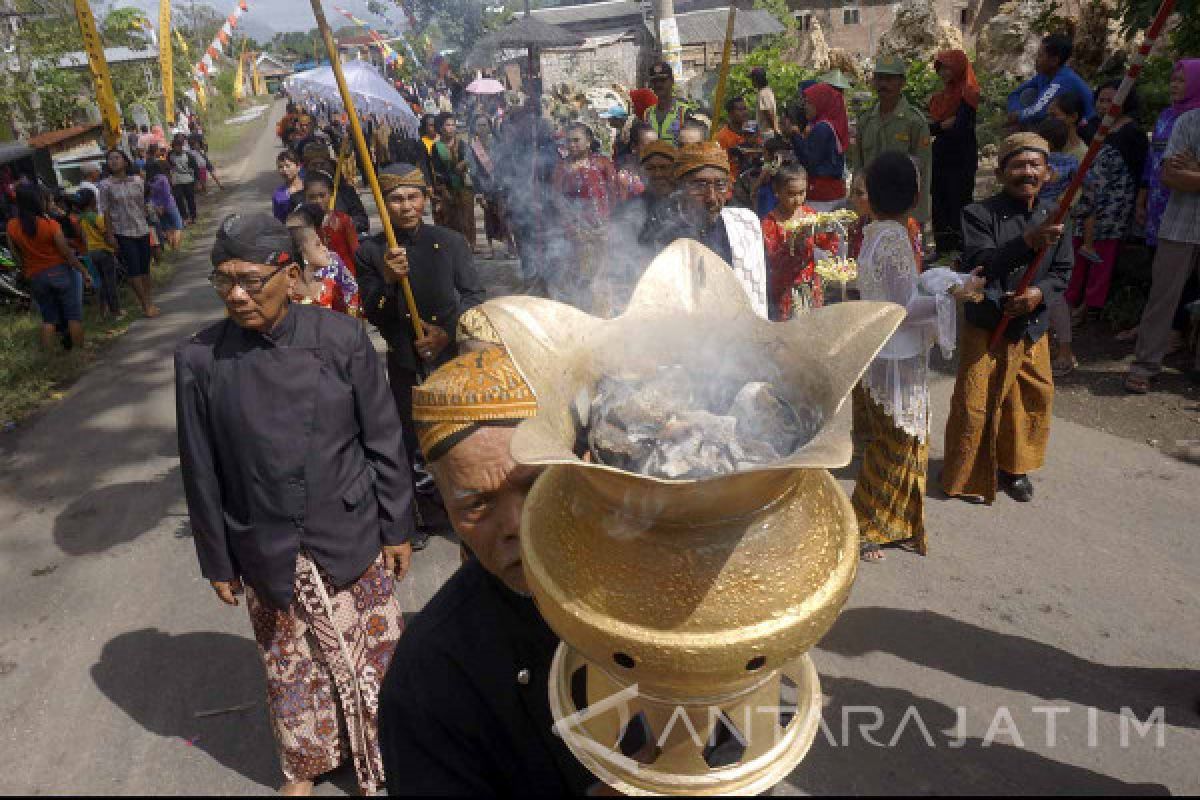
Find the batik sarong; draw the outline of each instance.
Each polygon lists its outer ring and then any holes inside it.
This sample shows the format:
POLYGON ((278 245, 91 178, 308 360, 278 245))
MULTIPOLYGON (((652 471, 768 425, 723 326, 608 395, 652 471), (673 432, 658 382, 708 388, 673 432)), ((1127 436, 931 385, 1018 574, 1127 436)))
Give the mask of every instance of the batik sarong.
POLYGON ((1016 342, 1005 339, 994 351, 987 346, 991 332, 966 324, 960 338, 960 361, 948 418, 945 439, 945 461, 941 477, 942 486, 947 495, 979 497, 989 504, 994 501, 997 490, 997 470, 1023 475, 1043 466, 1049 435, 1053 396, 1053 381, 1047 336, 1031 342, 1025 337, 1016 342))
POLYGON ((305 552, 297 557, 294 599, 286 612, 269 606, 247 586, 246 597, 253 629, 267 673, 268 710, 280 753, 282 770, 288 782, 312 780, 351 759, 361 791, 373 794, 384 780, 377 731, 378 693, 403 625, 399 604, 393 593, 393 578, 379 557, 354 584, 338 590, 305 552))
POLYGON ((854 390, 871 438, 865 446, 861 468, 851 497, 862 539, 877 544, 904 544, 922 555, 928 553, 923 511, 928 460, 928 444, 900 428, 877 402, 860 386, 854 390))

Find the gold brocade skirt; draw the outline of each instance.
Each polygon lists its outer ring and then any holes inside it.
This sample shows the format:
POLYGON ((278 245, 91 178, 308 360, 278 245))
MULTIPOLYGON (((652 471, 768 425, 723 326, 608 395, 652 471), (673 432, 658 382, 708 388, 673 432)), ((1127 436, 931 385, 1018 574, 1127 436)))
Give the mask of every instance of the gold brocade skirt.
POLYGON ((863 540, 878 544, 904 544, 922 555, 927 554, 927 542, 924 521, 924 502, 928 461, 928 444, 897 427, 883 409, 862 387, 854 388, 855 407, 861 408, 863 431, 869 438, 865 446, 862 463, 851 499, 863 540))
POLYGON ((978 497, 991 504, 997 494, 997 469, 1012 474, 1025 474, 1043 466, 1048 441, 1054 389, 1047 336, 1031 343, 1026 337, 1015 343, 1007 340, 994 351, 988 349, 989 332, 967 324, 960 335, 960 362, 948 417, 945 439, 945 463, 941 477, 942 486, 947 495, 978 497))

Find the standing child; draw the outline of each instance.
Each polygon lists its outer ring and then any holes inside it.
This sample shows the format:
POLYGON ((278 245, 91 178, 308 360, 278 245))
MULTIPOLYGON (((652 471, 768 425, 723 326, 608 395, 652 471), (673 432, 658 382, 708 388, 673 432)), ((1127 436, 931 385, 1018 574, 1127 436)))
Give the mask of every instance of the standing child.
POLYGON ((314 204, 327 211, 319 230, 321 242, 327 247, 338 254, 344 264, 353 271, 355 262, 354 258, 359 244, 358 235, 353 220, 344 212, 330 209, 333 203, 333 178, 325 172, 313 172, 304 178, 304 198, 306 203, 314 204))
POLYGON ((898 303, 907 310, 905 320, 868 368, 858 388, 874 438, 866 446, 852 499, 862 539, 861 558, 871 562, 882 560, 881 545, 899 545, 924 555, 927 551, 923 506, 927 473, 929 418, 928 359, 935 332, 939 346, 953 348, 956 311, 953 299, 978 293, 985 281, 976 274, 960 276, 940 268, 920 276, 906 221, 918 200, 920 174, 906 153, 884 152, 867 165, 865 178, 872 222, 865 227, 857 278, 862 300, 898 303), (938 294, 922 292, 920 288, 937 285, 938 294))
POLYGON ((89 189, 81 189, 76 196, 77 205, 80 210, 80 225, 88 258, 99 277, 98 295, 101 302, 101 310, 103 317, 120 319, 124 315, 120 307, 116 256, 113 248, 107 240, 107 230, 104 217, 98 213, 96 194, 89 189))
POLYGON ((798 313, 823 306, 823 294, 820 277, 815 274, 815 248, 836 253, 840 245, 838 237, 830 232, 811 233, 811 226, 804 223, 805 218, 817 214, 816 210, 806 204, 808 178, 806 170, 796 163, 779 168, 771 181, 778 204, 763 218, 762 227, 767 256, 770 319, 787 321, 798 313))

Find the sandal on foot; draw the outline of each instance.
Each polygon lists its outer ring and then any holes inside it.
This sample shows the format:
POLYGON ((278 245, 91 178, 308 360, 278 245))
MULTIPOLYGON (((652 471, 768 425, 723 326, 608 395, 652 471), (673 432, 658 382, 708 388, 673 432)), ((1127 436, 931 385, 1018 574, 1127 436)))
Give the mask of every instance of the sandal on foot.
POLYGON ((1052 373, 1054 377, 1063 377, 1071 373, 1078 365, 1078 360, 1073 357, 1068 360, 1052 362, 1052 373))
POLYGON ((884 556, 879 545, 872 542, 862 542, 860 545, 860 559, 869 563, 876 563, 884 560, 884 556))
POLYGON ((1124 383, 1124 388, 1127 393, 1143 395, 1148 393, 1149 389, 1149 379, 1139 376, 1130 374, 1126 377, 1124 383))

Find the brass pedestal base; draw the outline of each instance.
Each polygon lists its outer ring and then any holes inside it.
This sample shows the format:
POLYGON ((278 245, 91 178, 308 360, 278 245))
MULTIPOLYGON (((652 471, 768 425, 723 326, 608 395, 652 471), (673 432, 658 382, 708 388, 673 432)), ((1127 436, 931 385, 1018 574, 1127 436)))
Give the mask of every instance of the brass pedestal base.
POLYGON ((549 700, 558 731, 571 751, 599 780, 626 795, 751 795, 764 792, 785 778, 805 756, 818 731, 822 706, 818 675, 807 653, 764 677, 762 681, 737 695, 704 699, 666 699, 649 696, 613 680, 609 675, 564 643, 559 645, 550 671, 549 700))

